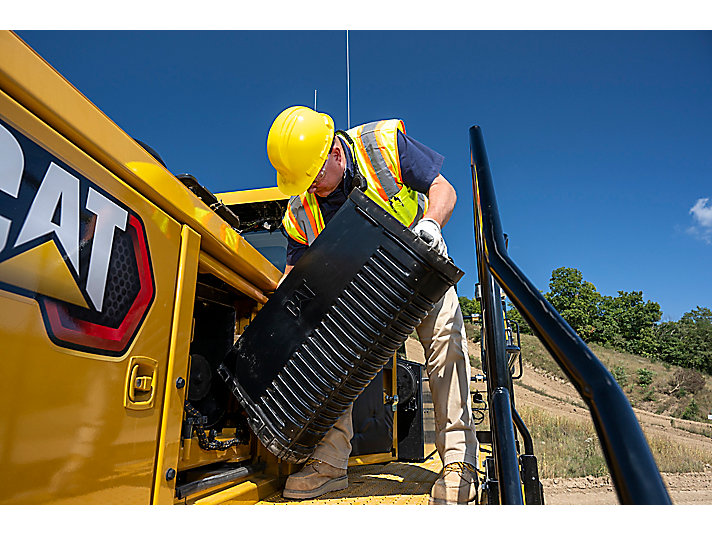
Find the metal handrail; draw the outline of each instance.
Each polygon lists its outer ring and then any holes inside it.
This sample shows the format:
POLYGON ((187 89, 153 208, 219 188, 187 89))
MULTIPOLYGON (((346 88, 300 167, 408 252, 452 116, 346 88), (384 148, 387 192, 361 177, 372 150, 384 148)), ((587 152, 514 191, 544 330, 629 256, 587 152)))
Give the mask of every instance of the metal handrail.
POLYGON ((493 430, 493 445, 495 453, 495 469, 499 480, 500 500, 503 504, 521 502, 521 489, 518 498, 513 488, 508 494, 506 490, 513 478, 519 483, 519 472, 513 473, 516 457, 510 407, 500 405, 511 397, 511 382, 506 368, 507 358, 505 350, 499 288, 501 287, 570 380, 588 406, 620 502, 624 504, 672 504, 649 447, 630 404, 612 375, 569 325, 509 257, 507 253, 482 133, 479 126, 472 126, 469 131, 472 169, 476 251, 481 291, 488 388, 500 401, 491 415, 493 430))

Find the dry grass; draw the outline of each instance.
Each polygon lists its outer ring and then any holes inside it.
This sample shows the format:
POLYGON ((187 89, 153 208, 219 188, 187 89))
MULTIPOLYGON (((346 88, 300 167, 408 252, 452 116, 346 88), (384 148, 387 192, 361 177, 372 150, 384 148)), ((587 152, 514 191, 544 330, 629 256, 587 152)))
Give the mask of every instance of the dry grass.
MULTIPOLYGON (((534 449, 539 465, 539 474, 541 478, 601 476, 609 473, 592 423, 588 421, 579 421, 563 416, 553 415, 542 409, 523 406, 519 408, 520 413, 531 433, 534 443, 534 449)), ((712 462, 712 457, 701 449, 680 444, 672 440, 651 435, 648 440, 652 453, 661 472, 678 473, 703 471, 705 464, 712 462)))
POLYGON ((712 424, 705 427, 700 427, 699 425, 685 421, 671 419, 671 426, 682 429, 688 432, 705 436, 705 437, 712 438, 712 424))
POLYGON ((539 477, 544 478, 594 476, 604 476, 608 471, 592 423, 577 421, 563 416, 553 415, 540 408, 520 407, 519 412, 531 433, 534 444, 534 452, 538 459, 539 471, 539 477))
MULTIPOLYGON (((659 414, 681 418, 693 398, 699 409, 697 416, 693 418, 700 422, 707 422, 706 415, 712 411, 712 378, 708 375, 704 375, 707 382, 700 392, 671 395, 667 393, 670 389, 669 382, 678 367, 667 365, 636 355, 629 354, 593 344, 589 347, 599 359, 619 380, 620 385, 633 407, 659 414), (640 385, 638 375, 640 369, 652 372, 652 383, 648 385, 640 385)), ((522 335, 522 353, 524 361, 548 374, 567 381, 568 379, 536 336, 522 335)))
POLYGON ((712 455, 696 447, 687 446, 668 439, 656 436, 649 436, 647 439, 656 462, 660 471, 668 473, 675 473, 698 472, 703 471, 705 464, 712 462, 712 455))
MULTIPOLYGON (((639 356, 625 353, 591 344, 591 349, 612 373, 622 377, 622 389, 634 407, 671 417, 671 425, 694 433, 712 437, 712 425, 702 418, 712 409, 712 379, 706 375, 707 382, 702 390, 694 394, 672 395, 666 393, 669 388, 668 382, 677 368, 639 356), (692 398, 696 400, 701 412, 698 420, 706 424, 694 423, 678 419, 692 398), (644 386, 639 383, 639 368, 652 372, 652 383, 644 386)), ((533 436, 535 453, 538 459, 539 473, 542 478, 597 476, 609 474, 592 422, 553 414, 542 409, 519 405, 518 410, 533 436)), ((662 472, 679 473, 704 471, 705 464, 712 464, 712 455, 698 447, 682 444, 674 440, 652 434, 646 437, 658 467, 662 472)), ((524 361, 546 374, 569 381, 537 337, 522 335, 522 352, 524 361)), ((479 354, 469 354, 473 366, 479 369, 479 354)), ((546 396, 551 396, 519 382, 515 387, 526 387, 546 396)), ((582 401, 571 404, 588 410, 582 401)), ((469 339, 475 337, 472 329, 467 332, 469 339)), ((484 423, 477 429, 483 429, 488 426, 486 417, 484 423)))

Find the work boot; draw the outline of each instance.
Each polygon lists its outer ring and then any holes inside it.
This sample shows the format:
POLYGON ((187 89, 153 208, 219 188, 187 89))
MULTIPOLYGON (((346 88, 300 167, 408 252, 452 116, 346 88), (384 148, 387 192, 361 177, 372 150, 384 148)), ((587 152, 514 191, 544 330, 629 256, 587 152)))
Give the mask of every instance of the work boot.
POLYGON ((478 482, 476 468, 470 464, 463 462, 455 462, 446 465, 441 472, 440 476, 435 482, 432 488, 429 503, 437 505, 454 504, 472 505, 477 504, 477 494, 478 482))
POLYGON ((347 469, 339 469, 319 460, 309 459, 303 468, 298 472, 293 474, 288 477, 283 492, 283 497, 291 499, 307 499, 314 498, 329 492, 348 488, 347 469))

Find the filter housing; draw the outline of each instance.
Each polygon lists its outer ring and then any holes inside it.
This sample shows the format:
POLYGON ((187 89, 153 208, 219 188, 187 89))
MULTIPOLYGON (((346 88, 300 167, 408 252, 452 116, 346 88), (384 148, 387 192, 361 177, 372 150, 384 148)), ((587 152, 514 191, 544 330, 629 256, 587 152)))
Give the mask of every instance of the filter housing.
POLYGON ((449 260, 438 255, 427 244, 358 190, 354 190, 345 203, 309 248, 228 353, 218 371, 247 412, 250 426, 262 443, 275 455, 290 462, 299 463, 308 459, 323 436, 387 362, 434 305, 465 274, 449 260))

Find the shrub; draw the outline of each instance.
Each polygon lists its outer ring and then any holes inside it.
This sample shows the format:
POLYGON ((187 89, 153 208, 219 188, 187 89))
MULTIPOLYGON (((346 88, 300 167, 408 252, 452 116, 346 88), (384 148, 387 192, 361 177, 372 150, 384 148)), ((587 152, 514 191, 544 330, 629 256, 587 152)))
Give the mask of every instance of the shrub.
POLYGON ((626 369, 621 365, 616 365, 611 371, 612 375, 621 387, 627 386, 628 382, 628 375, 626 369))
POLYGON ((693 369, 686 368, 682 368, 676 370, 668 380, 667 384, 666 393, 671 395, 674 394, 679 397, 681 397, 688 393, 696 394, 703 389, 706 381, 705 377, 700 372, 693 369))
POLYGON ((637 381, 640 386, 646 387, 652 383, 654 374, 653 371, 643 368, 637 370, 637 381))
POLYGON ((642 399, 644 401, 654 401, 655 399, 655 389, 656 388, 652 387, 648 389, 647 390, 642 399))
POLYGON ((694 398, 693 398, 688 405, 684 411, 681 417, 682 419, 691 420, 695 420, 699 418, 699 408, 694 398))
POLYGON ((478 324, 474 324, 467 322, 464 323, 467 338, 475 343, 480 342, 481 338, 481 329, 478 324))

